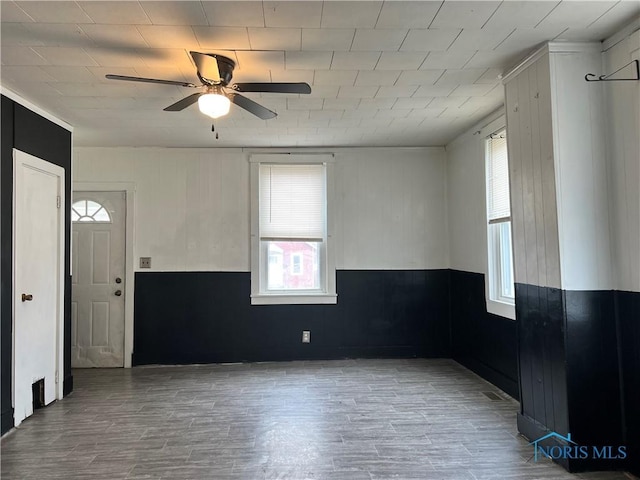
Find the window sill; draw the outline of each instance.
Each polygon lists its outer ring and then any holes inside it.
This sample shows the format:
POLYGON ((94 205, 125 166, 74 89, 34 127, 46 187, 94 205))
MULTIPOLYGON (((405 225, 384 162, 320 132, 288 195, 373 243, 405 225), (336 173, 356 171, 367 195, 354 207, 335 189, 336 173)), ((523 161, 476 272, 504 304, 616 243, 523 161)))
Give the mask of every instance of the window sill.
POLYGON ((316 304, 337 304, 337 294, 253 294, 251 297, 251 305, 293 305, 316 304))
POLYGON ((496 315, 514 320, 516 319, 515 310, 515 304, 492 300, 487 299, 486 304, 487 312, 496 315))

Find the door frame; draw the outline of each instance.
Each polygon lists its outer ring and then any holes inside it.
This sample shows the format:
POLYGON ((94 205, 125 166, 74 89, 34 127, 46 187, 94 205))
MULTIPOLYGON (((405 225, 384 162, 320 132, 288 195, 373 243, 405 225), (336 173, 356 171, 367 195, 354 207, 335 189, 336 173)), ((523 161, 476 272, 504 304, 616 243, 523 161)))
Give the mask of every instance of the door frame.
POLYGON ((12 304, 12 405, 15 409, 15 369, 16 359, 15 336, 15 315, 17 294, 16 290, 16 239, 17 201, 16 186, 18 174, 18 168, 20 164, 27 165, 36 170, 58 177, 59 181, 58 186, 59 190, 60 206, 58 210, 58 247, 57 270, 56 335, 57 339, 56 346, 56 384, 55 388, 56 400, 62 399, 64 395, 64 305, 65 280, 64 276, 65 256, 65 241, 66 237, 65 224, 66 205, 65 192, 65 169, 59 166, 14 148, 13 153, 13 200, 12 210, 13 214, 12 229, 12 283, 13 287, 12 304))
POLYGON ((92 191, 101 192, 125 192, 126 196, 125 207, 125 265, 124 280, 125 284, 124 289, 124 344, 123 348, 124 364, 124 368, 132 368, 133 343, 134 325, 134 269, 135 265, 134 248, 134 215, 135 183, 131 182, 80 182, 73 182, 72 191, 72 205, 74 192, 88 192, 92 191))

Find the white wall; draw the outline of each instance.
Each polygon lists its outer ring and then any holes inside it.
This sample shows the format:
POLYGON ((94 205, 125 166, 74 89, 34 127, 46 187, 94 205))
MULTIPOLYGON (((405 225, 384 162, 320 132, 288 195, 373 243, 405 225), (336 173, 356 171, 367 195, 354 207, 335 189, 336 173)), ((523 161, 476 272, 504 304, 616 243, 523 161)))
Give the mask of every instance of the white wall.
MULTIPOLYGON (((74 160, 74 182, 129 182, 135 184, 134 257, 152 256, 152 271, 250 271, 249 231, 250 227, 249 150, 234 149, 76 148, 74 160)), ((444 148, 336 149, 336 199, 335 238, 337 267, 343 269, 428 269, 448 267, 444 148)))
POLYGON ((553 140, 561 275, 562 288, 568 290, 607 290, 613 288, 613 278, 609 231, 608 198, 605 147, 605 123, 602 83, 589 83, 584 80, 585 73, 597 71, 601 66, 600 44, 596 44, 593 49, 586 46, 575 53, 550 53, 551 74, 553 140))
POLYGON ((171 149, 101 148, 77 148, 74 157, 74 182, 132 182, 135 186, 134 235, 134 257, 152 256, 152 270, 198 270, 243 271, 248 270, 249 229, 248 164, 240 152, 231 150, 171 149))
MULTIPOLYGON (((605 91, 607 147, 607 161, 610 198, 609 208, 612 256, 616 274, 614 289, 640 292, 640 133, 640 82, 608 82, 602 84, 605 91)), ((635 59, 640 59, 640 29, 633 33, 625 35, 603 54, 603 73, 610 73, 635 59)), ((628 67, 619 74, 627 78, 633 75, 632 67, 628 67)), ((635 23, 640 24, 640 20, 635 23)))
POLYGON ((337 204, 336 215, 337 253, 336 262, 339 269, 403 269, 448 268, 446 216, 446 178, 444 149, 437 147, 421 149, 358 149, 336 152, 337 204))
POLYGON ((601 84, 584 81, 585 74, 601 69, 601 43, 567 43, 557 42, 546 45, 505 77, 510 166, 516 281, 533 285, 559 287, 568 290, 607 290, 613 288, 614 270, 612 266, 609 209, 610 194, 607 179, 605 136, 606 119, 601 84))
POLYGON ((488 277, 489 268, 486 202, 486 182, 485 149, 487 137, 506 126, 505 112, 501 109, 492 114, 468 131, 459 136, 446 146, 447 156, 447 202, 450 269, 485 274, 485 298, 487 311, 500 316, 515 319, 515 309, 513 305, 490 300, 488 277))
POLYGON ((486 204, 485 140, 492 133, 506 125, 504 117, 501 112, 489 117, 473 128, 459 136, 446 146, 447 154, 447 189, 450 268, 457 270, 487 274, 488 270, 487 223, 486 204))

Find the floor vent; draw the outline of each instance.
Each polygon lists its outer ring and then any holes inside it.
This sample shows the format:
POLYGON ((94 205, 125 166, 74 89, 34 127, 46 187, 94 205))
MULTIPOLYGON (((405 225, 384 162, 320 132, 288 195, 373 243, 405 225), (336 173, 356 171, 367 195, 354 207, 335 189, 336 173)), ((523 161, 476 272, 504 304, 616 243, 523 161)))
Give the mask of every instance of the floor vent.
POLYGON ((501 401, 504 399, 501 397, 493 392, 482 392, 486 397, 493 401, 501 401))

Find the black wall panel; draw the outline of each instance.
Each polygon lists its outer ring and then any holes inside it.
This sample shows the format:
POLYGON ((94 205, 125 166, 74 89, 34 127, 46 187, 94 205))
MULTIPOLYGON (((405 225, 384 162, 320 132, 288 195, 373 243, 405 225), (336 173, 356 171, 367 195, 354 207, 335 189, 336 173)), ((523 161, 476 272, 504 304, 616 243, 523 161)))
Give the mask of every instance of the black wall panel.
POLYGON ((256 361, 358 357, 450 357, 450 331, 448 313, 448 270, 429 271, 337 271, 338 305, 250 305, 250 274, 243 272, 136 272, 135 284, 134 364, 256 361), (302 344, 302 330, 311 330, 311 344, 302 344))
POLYGON ((569 419, 572 436, 589 445, 622 445, 622 427, 620 385, 620 374, 618 360, 616 327, 613 291, 565 291, 566 319, 566 342, 567 384, 569 419))
POLYGON ((630 463, 629 468, 636 476, 640 476, 640 343, 640 293, 621 291, 616 293, 616 309, 618 321, 619 357, 621 369, 621 379, 623 387, 623 400, 624 440, 629 450, 630 463))
POLYGON ((13 138, 13 122, 14 102, 1 95, 1 116, 0 120, 1 130, 0 198, 1 210, 0 247, 1 251, 0 260, 0 340, 1 344, 0 363, 0 387, 1 433, 5 432, 13 426, 13 415, 11 386, 12 366, 12 270, 12 208, 13 162, 12 158, 13 138))
MULTIPOLYGON (((59 126, 6 97, 2 96, 1 197, 1 224, 2 228, 0 245, 2 257, 0 276, 2 284, 1 330, 2 342, 2 376, 0 380, 2 407, 2 433, 13 426, 13 413, 11 409, 11 365, 12 353, 11 346, 12 334, 11 330, 12 268, 12 237, 13 169, 13 148, 15 148, 65 168, 65 196, 68 206, 71 198, 71 132, 59 126)), ((65 394, 72 390, 72 380, 70 362, 70 313, 71 285, 69 260, 70 256, 70 235, 67 234, 65 249, 65 287, 64 324, 65 335, 64 362, 64 386, 65 394)), ((65 227, 69 232, 70 222, 70 208, 66 208, 65 227)))
MULTIPOLYGON (((532 440, 552 431, 565 435, 569 433, 578 444, 587 446, 626 445, 629 450, 629 463, 638 462, 638 419, 637 406, 640 401, 640 334, 637 294, 611 291, 568 291, 516 283, 516 303, 518 323, 518 350, 521 396, 521 410, 518 420, 519 431, 532 440)), ((595 459, 591 458, 559 461, 570 471, 630 468, 627 463, 616 460, 595 459)))
POLYGON ((558 289, 521 284, 516 284, 516 314, 518 321, 518 358, 520 375, 521 403, 521 413, 528 418, 532 419, 551 430, 564 435, 568 432, 569 425, 567 408, 567 383, 566 368, 564 311, 562 290, 558 289))
POLYGON ((519 399, 517 367, 516 321, 487 313, 485 298, 485 280, 482 274, 450 270, 450 310, 452 334, 452 346, 453 358, 503 390, 514 398, 519 399))

